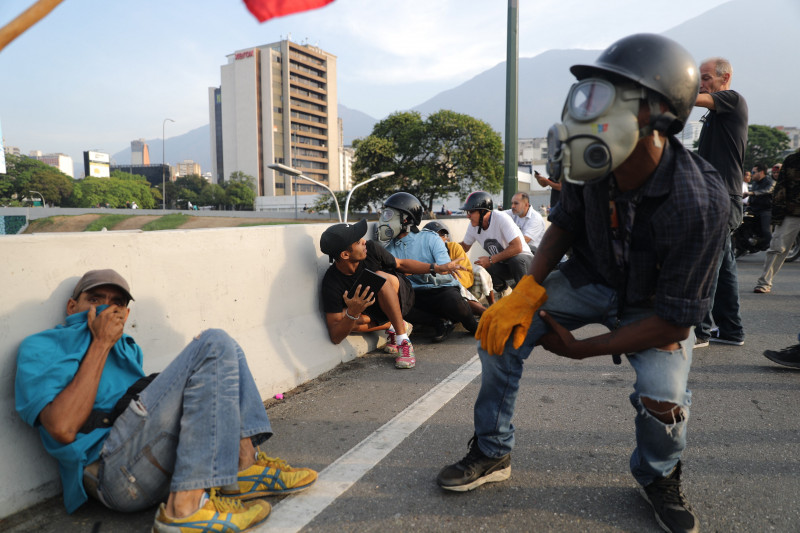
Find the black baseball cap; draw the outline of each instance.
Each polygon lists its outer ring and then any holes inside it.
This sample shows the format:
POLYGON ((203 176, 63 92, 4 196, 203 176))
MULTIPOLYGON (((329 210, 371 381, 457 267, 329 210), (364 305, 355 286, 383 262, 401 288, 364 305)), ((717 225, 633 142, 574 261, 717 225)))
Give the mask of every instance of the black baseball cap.
POLYGON ((356 224, 335 224, 326 229, 321 236, 320 241, 320 248, 322 252, 334 258, 338 257, 340 253, 365 236, 367 232, 367 220, 363 219, 356 224))

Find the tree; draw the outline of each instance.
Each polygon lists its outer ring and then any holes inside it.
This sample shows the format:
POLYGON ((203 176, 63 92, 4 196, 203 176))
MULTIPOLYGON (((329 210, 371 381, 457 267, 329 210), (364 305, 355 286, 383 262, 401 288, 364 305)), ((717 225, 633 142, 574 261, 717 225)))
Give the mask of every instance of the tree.
POLYGON ((789 138, 784 132, 772 127, 761 125, 748 125, 748 140, 745 155, 744 166, 745 170, 750 169, 757 164, 762 164, 768 168, 774 164, 783 161, 783 152, 789 148, 789 138))
POLYGON ((143 209, 151 209, 160 204, 160 191, 151 187, 148 181, 142 176, 130 174, 118 170, 113 172, 109 178, 88 177, 76 181, 72 196, 69 198, 68 205, 74 207, 108 206, 114 208, 124 208, 134 201, 143 209))
POLYGON ((19 156, 8 153, 6 157, 7 167, 7 174, 0 177, 0 197, 5 199, 5 203, 9 203, 12 197, 16 195, 18 204, 21 199, 30 196, 31 191, 35 191, 41 194, 47 203, 56 206, 63 205, 73 192, 73 180, 68 176, 57 169, 38 160, 24 156, 19 156))
POLYGON ((500 135, 486 123, 472 117, 443 109, 423 120, 418 112, 401 112, 393 114, 375 125, 371 135, 354 143, 355 153, 353 168, 354 182, 359 183, 381 171, 395 171, 395 176, 378 180, 358 189, 351 198, 351 207, 362 208, 371 203, 380 203, 393 192, 404 191, 413 194, 432 212, 434 200, 456 193, 463 197, 473 190, 485 190, 495 193, 501 191, 503 175, 503 149, 500 135))
POLYGON ((255 198, 255 178, 240 171, 234 171, 230 176, 223 186, 224 187, 227 199, 226 204, 231 206, 236 210, 253 210, 255 198))

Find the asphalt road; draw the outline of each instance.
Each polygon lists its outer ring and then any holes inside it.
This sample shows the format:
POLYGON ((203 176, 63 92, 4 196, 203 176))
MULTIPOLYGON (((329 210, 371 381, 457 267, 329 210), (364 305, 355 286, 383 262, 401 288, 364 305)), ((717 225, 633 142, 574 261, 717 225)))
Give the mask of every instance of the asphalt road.
MULTIPOLYGON (((300 495, 273 502, 273 515, 254 531, 354 532, 461 531, 647 531, 660 531, 628 470, 628 457, 634 445, 633 410, 628 401, 634 374, 628 365, 614 366, 609 356, 579 362, 563 359, 537 348, 528 361, 516 410, 517 445, 512 455, 512 479, 465 493, 442 492, 434 483, 438 469, 463 457, 472 431, 472 407, 478 387, 474 340, 459 327, 444 344, 429 344, 421 332, 413 335, 418 362, 416 370, 394 370, 391 357, 375 352, 345 365, 267 405, 276 435, 263 446, 269 454, 322 471, 318 484, 300 495)), ((798 411, 800 372, 775 365, 762 356, 763 349, 779 349, 796 343, 800 324, 800 262, 784 265, 770 295, 751 292, 762 266, 764 253, 741 258, 738 263, 742 311, 747 335, 744 347, 712 345, 696 351, 690 382, 693 398, 687 449, 684 453, 684 491, 694 506, 704 531, 746 532, 759 531, 791 532, 800 530, 800 417, 798 411)), ((146 532, 151 528, 154 510, 128 515, 114 513, 93 502, 67 516, 58 497, 0 522, 0 530, 14 532, 89 532, 98 524, 102 532, 146 532)))

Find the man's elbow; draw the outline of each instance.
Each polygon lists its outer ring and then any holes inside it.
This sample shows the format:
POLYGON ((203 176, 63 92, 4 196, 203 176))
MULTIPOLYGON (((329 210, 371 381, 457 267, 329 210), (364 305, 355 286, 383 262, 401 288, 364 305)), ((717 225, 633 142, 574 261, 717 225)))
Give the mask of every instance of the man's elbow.
POLYGON ((57 425, 45 428, 48 434, 59 443, 63 445, 68 445, 74 442, 77 436, 77 431, 71 428, 66 427, 66 424, 57 424, 57 425))

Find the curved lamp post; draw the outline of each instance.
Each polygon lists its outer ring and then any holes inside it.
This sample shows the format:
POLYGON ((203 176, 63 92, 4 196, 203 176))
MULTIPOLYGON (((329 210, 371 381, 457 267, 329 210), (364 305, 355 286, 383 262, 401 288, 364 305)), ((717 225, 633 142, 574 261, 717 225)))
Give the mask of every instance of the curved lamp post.
POLYGON ((386 171, 374 174, 368 179, 362 182, 357 184, 350 190, 346 199, 344 223, 347 223, 348 211, 349 204, 350 198, 354 191, 359 187, 377 179, 391 176, 396 173, 393 171, 386 171))
MULTIPOLYGON (((299 178, 305 179, 328 190, 332 196, 337 210, 337 216, 340 223, 342 222, 342 219, 338 201, 333 191, 326 185, 304 175, 298 170, 282 164, 275 163, 268 165, 268 168, 299 178)), ((297 191, 293 191, 295 195, 297 191)))
POLYGON ((162 123, 162 210, 165 210, 166 200, 165 177, 165 125, 167 121, 173 122, 174 124, 175 121, 167 117, 162 123))
POLYGON ((29 194, 33 195, 34 194, 38 194, 42 201, 42 207, 46 207, 45 202, 45 201, 42 194, 40 192, 36 191, 29 191, 29 194))

